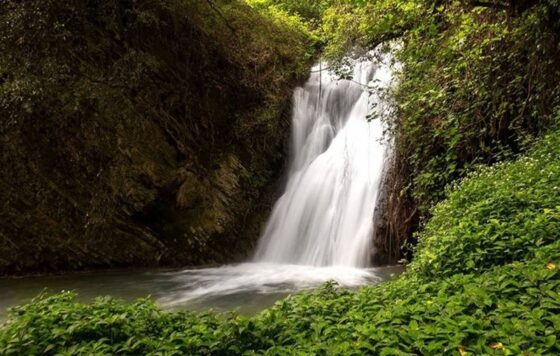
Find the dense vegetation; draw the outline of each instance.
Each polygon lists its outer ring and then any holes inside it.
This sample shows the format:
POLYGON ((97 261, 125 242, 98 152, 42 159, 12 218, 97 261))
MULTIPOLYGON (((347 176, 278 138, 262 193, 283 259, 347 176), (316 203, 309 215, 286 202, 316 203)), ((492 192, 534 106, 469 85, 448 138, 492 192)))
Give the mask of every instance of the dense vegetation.
POLYGON ((134 304, 126 304, 110 299, 100 299, 92 305, 78 304, 71 293, 40 299, 29 305, 13 310, 11 319, 0 333, 0 349, 6 354, 145 354, 208 354, 231 355, 245 353, 292 354, 296 353, 357 355, 366 354, 396 355, 413 354, 556 354, 560 352, 560 238, 560 228, 560 135, 558 131, 543 138, 528 155, 513 162, 482 169, 472 174, 450 191, 447 199, 434 208, 433 217, 421 233, 416 258, 405 275, 397 280, 352 292, 330 284, 316 291, 293 296, 252 318, 229 315, 160 312, 151 301, 141 300, 134 304))
POLYGON ((399 39, 403 45, 394 55, 402 64, 400 83, 393 94, 397 115, 393 120, 389 119, 396 137, 396 149, 393 171, 388 183, 394 198, 387 203, 388 239, 402 241, 409 237, 417 221, 426 221, 431 206, 442 199, 445 186, 468 173, 478 164, 495 162, 507 159, 523 150, 524 142, 531 141, 552 125, 558 107, 560 95, 557 83, 560 76, 560 41, 558 16, 560 5, 554 1, 530 2, 535 5, 527 9, 521 7, 522 1, 511 2, 512 8, 505 9, 485 6, 473 6, 468 2, 423 2, 422 6, 413 1, 400 4, 397 23, 368 28, 366 37, 378 38, 392 34, 384 26, 394 30, 395 34, 404 33, 399 39), (408 220, 412 225, 401 224, 408 220))
POLYGON ((298 19, 279 10, 262 13, 239 1, 160 0, 156 1, 10 1, 0 1, 0 164, 4 169, 0 173, 0 275, 98 267, 168 264, 200 264, 230 261, 249 252, 272 197, 266 192, 283 164, 283 148, 289 129, 289 105, 293 87, 306 78, 315 50, 314 40, 298 19))

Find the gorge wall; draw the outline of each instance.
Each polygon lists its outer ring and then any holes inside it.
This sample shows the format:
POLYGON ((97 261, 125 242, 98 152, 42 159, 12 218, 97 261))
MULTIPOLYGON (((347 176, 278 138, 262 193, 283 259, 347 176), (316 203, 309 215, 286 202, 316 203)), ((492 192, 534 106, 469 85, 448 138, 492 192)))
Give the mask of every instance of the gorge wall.
POLYGON ((253 245, 271 199, 268 193, 283 164, 283 149, 288 133, 292 87, 307 77, 313 46, 305 32, 284 25, 279 18, 264 16, 238 1, 87 1, 76 3, 35 0, 3 2, 0 14, 0 181, 0 274, 12 274, 125 266, 196 265, 233 261, 247 253, 253 245))

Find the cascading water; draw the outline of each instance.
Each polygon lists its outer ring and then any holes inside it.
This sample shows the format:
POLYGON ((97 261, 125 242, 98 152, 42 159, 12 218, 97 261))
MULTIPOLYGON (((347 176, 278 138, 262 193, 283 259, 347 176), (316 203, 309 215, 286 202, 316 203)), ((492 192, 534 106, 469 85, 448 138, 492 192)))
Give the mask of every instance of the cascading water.
POLYGON ((375 65, 369 62, 354 62, 353 80, 341 80, 321 69, 322 65, 316 66, 304 87, 295 90, 293 101, 292 153, 285 192, 276 203, 259 243, 253 262, 223 267, 181 271, 170 273, 166 282, 179 287, 166 290, 166 296, 159 299, 163 306, 203 303, 210 301, 253 300, 265 295, 279 296, 291 292, 316 286, 330 280, 352 287, 383 280, 399 268, 367 268, 372 251, 373 217, 386 149, 382 142, 383 124, 378 120, 368 121, 366 116, 387 110, 379 90, 367 91, 373 87, 383 88, 390 84, 391 72, 387 57, 375 65))
POLYGON ((388 85, 392 75, 387 66, 375 66, 370 62, 357 62, 354 67, 353 80, 339 80, 316 66, 309 80, 303 88, 296 89, 294 96, 294 108, 292 128, 292 157, 286 190, 277 202, 258 246, 255 261, 320 266, 337 266, 366 267, 369 261, 375 203, 385 156, 385 147, 382 143, 383 125, 379 119, 368 122, 367 115, 374 110, 384 110, 379 95, 369 95, 365 87, 373 81, 382 86, 388 85))

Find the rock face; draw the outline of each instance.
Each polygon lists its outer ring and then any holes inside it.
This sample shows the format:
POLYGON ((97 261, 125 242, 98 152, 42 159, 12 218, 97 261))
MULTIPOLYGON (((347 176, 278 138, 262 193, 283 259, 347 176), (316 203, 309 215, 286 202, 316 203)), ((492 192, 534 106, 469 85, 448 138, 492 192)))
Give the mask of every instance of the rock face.
POLYGON ((406 254, 403 255, 403 251, 402 247, 415 230, 418 224, 418 212, 413 203, 409 200, 407 196, 403 196, 402 192, 406 183, 402 174, 404 159, 402 153, 394 149, 386 158, 379 193, 376 204, 376 209, 373 217, 374 229, 373 243, 374 245, 372 261, 373 265, 397 264, 402 257, 411 258, 406 254))
POLYGON ((306 76, 309 63, 307 36, 260 15, 241 3, 228 1, 224 3, 189 0, 163 1, 106 1, 68 2, 32 0, 3 2, 0 14, 0 195, 0 274, 58 271, 100 267, 209 264, 235 260, 247 254, 258 235, 259 223, 271 197, 265 196, 283 164, 284 144, 288 135, 291 89, 306 76))

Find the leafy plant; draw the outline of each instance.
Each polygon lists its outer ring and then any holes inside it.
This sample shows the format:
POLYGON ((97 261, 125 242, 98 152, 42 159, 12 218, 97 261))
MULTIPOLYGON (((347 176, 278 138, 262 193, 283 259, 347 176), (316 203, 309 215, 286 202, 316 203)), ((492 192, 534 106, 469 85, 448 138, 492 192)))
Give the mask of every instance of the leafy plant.
POLYGON ((433 209, 433 217, 419 234, 419 249, 410 268, 417 273, 427 276, 436 276, 483 271, 494 265, 499 265, 531 258, 539 247, 560 241, 560 163, 558 159, 560 152, 560 135, 555 133, 546 136, 525 156, 512 163, 504 163, 479 169, 449 189, 448 198, 433 209))

